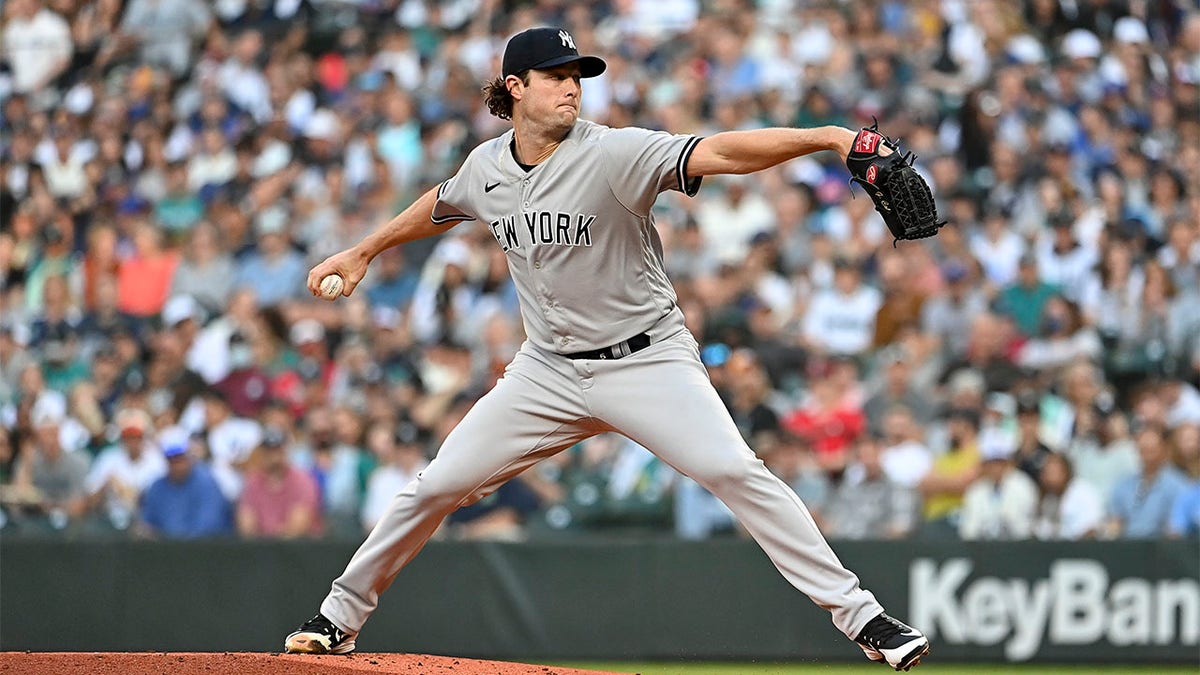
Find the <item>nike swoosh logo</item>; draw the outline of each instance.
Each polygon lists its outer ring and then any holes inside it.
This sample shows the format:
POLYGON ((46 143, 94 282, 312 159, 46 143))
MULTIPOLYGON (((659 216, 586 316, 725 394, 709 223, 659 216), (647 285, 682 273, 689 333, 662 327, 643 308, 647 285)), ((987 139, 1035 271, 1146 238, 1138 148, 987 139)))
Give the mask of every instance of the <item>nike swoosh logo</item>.
POLYGON ((486 194, 491 191, 501 184, 497 181, 496 183, 486 184, 484 190, 486 194))

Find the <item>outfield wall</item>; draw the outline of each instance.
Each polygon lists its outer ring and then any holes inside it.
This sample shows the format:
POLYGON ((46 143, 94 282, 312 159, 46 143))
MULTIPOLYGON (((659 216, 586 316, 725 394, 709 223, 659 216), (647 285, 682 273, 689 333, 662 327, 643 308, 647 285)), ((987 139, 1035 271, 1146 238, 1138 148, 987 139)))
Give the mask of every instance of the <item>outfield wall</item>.
MULTIPOLYGON (((432 543, 399 577, 358 642, 364 651, 413 651, 474 657, 566 659, 859 659, 862 654, 831 627, 826 615, 785 583, 762 552, 750 542, 600 541, 588 540, 536 544, 432 543)), ((834 549, 886 606, 930 633, 938 659, 959 661, 1200 662, 1200 546, 1192 541, 1055 544, 1034 542, 1000 544, 862 542, 836 544, 834 549)), ((177 651, 276 650, 286 632, 311 614, 355 547, 339 543, 203 543, 55 542, 0 540, 0 650, 164 650, 177 651)))

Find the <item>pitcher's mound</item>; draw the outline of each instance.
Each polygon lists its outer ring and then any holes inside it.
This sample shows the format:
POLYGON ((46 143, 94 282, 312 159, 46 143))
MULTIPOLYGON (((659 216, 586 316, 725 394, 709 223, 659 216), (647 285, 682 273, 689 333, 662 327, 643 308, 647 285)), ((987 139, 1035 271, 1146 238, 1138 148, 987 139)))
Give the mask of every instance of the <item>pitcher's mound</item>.
POLYGON ((433 675, 463 674, 474 675, 605 675, 599 672, 548 666, 411 654, 355 654, 344 656, 327 655, 321 656, 255 653, 169 653, 5 652, 0 654, 0 675, 368 675, 372 674, 433 675))

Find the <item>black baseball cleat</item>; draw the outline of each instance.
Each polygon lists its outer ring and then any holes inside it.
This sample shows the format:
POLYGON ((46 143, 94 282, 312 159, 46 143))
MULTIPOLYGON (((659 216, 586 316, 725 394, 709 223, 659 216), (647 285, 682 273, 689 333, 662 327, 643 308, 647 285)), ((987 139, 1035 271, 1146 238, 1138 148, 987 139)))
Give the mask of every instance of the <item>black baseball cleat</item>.
POLYGON ((871 660, 885 663, 898 671, 907 671, 919 665, 921 658, 930 652, 928 640, 922 633, 885 613, 881 613, 866 625, 855 640, 871 660))
POLYGON ((346 633, 336 626, 322 614, 318 614, 301 625, 298 629, 287 636, 284 646, 285 653, 316 654, 349 654, 354 651, 356 634, 346 633))

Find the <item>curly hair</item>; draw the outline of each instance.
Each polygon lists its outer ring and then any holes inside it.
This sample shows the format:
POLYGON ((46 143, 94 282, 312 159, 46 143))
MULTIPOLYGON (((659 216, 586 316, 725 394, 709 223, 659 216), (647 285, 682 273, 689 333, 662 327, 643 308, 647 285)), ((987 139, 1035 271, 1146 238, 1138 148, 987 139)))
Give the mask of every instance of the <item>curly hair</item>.
MULTIPOLYGON (((499 76, 486 83, 482 89, 489 112, 500 119, 511 120, 513 110, 514 100, 506 84, 506 77, 499 76)), ((525 70, 515 74, 525 85, 529 85, 529 70, 525 70)))

